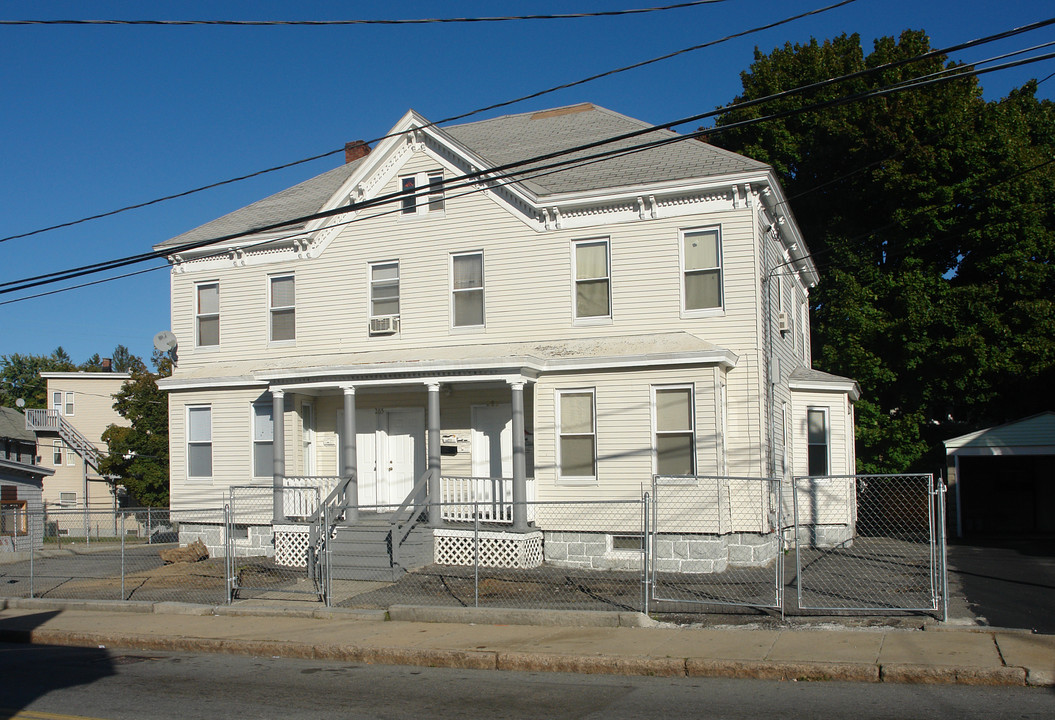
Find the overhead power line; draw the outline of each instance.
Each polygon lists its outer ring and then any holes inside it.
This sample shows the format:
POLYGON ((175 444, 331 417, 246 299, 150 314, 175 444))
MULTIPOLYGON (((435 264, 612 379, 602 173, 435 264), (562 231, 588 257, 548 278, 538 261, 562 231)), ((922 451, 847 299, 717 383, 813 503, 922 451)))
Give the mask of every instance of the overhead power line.
POLYGON ((364 25, 402 25, 425 24, 486 23, 533 20, 561 20, 646 14, 720 3, 727 0, 694 0, 663 6, 618 10, 575 13, 442 18, 359 19, 337 20, 150 20, 104 19, 0 20, 0 25, 113 25, 136 26, 341 26, 364 25))
MULTIPOLYGON (((525 173, 565 169, 571 164, 608 159, 613 156, 637 152, 707 135, 719 131, 819 110, 912 89, 921 88, 970 76, 987 73, 1053 58, 1055 53, 979 70, 968 66, 961 66, 956 74, 941 74, 916 82, 902 83, 756 118, 747 119, 715 129, 702 129, 686 135, 676 135, 626 148, 619 148, 569 160, 559 158, 614 142, 636 137, 663 129, 696 121, 735 108, 724 108, 632 132, 481 171, 470 173, 443 182, 444 190, 470 187, 483 180, 484 184, 504 179, 521 180, 525 173), (554 159, 558 160, 548 165, 537 165, 554 159), (524 165, 535 166, 525 170, 524 165)), ((398 192, 376 197, 370 200, 218 237, 152 252, 11 282, 0 284, 1 295, 172 255, 294 225, 405 200, 408 195, 398 192)), ((871 72, 880 72, 888 68, 880 65, 871 72)), ((413 196, 424 195, 427 191, 423 190, 413 196)))
MULTIPOLYGON (((799 19, 829 11, 852 3, 858 0, 842 0, 834 4, 798 14, 773 22, 636 63, 542 90, 510 100, 490 105, 428 123, 423 128, 440 125, 516 104, 562 90, 579 86, 606 77, 625 72, 669 59, 690 52, 714 46, 722 43, 789 23, 799 19)), ((0 243, 77 225, 191 195, 329 157, 344 151, 344 146, 309 157, 183 191, 74 220, 0 238, 0 243)), ((373 144, 394 136, 384 135, 365 142, 373 144)))

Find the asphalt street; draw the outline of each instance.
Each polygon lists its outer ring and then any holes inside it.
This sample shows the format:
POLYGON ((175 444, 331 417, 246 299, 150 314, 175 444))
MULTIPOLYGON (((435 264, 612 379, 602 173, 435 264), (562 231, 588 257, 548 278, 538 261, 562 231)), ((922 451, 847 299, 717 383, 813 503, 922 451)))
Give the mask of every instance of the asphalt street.
POLYGON ((618 720, 644 717, 725 719, 851 717, 857 720, 1015 717, 1024 720, 1055 717, 1055 695, 1050 688, 976 687, 933 685, 786 682, 689 678, 663 678, 461 670, 370 665, 357 663, 145 651, 113 652, 103 648, 69 648, 0 644, 0 715, 4 717, 125 720, 147 718, 211 719, 218 717, 303 719, 346 718, 521 718, 618 720))

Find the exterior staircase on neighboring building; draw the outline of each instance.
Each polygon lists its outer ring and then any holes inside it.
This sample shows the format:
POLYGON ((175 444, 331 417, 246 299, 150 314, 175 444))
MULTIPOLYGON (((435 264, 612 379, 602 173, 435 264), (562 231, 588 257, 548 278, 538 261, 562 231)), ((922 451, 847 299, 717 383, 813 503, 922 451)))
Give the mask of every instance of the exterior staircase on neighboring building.
POLYGON ((26 429, 32 431, 55 432, 63 441, 67 447, 77 453, 86 463, 90 467, 98 473, 102 455, 94 444, 62 416, 56 409, 27 409, 26 414, 26 429))
POLYGON ((380 514, 376 515, 363 513, 354 525, 337 525, 329 542, 331 579, 396 581, 408 571, 422 567, 433 562, 434 550, 432 529, 415 520, 406 520, 400 525, 391 514, 380 514))

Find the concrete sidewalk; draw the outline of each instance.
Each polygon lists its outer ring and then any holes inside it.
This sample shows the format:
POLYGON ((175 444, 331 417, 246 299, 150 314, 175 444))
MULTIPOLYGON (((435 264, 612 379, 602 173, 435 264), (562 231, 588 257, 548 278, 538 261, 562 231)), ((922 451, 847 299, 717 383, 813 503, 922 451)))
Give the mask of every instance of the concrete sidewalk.
POLYGON ((73 646, 264 655, 368 663, 485 669, 642 675, 807 680, 1055 686, 1055 636, 991 629, 941 626, 924 629, 793 626, 760 629, 749 627, 680 627, 657 624, 639 613, 504 610, 394 606, 387 611, 376 611, 248 605, 212 606, 166 603, 0 599, 0 641, 73 646))

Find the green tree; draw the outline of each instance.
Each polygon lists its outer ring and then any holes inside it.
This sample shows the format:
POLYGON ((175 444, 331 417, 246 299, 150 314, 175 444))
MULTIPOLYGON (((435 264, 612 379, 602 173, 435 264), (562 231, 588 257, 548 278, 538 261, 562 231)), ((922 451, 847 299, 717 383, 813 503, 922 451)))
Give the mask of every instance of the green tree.
POLYGON ((77 369, 61 345, 49 355, 26 355, 18 353, 0 356, 0 405, 13 408, 19 398, 25 400, 25 407, 40 409, 48 407, 47 384, 40 376, 40 372, 68 372, 77 369))
POLYGON ((157 372, 150 372, 141 361, 130 368, 131 377, 114 396, 114 409, 130 422, 130 426, 110 425, 101 437, 108 445, 108 454, 101 463, 101 474, 117 476, 128 491, 134 504, 141 506, 167 507, 169 496, 168 403, 166 394, 157 388, 157 379, 171 375, 172 363, 168 357, 155 353, 153 361, 157 372))
MULTIPOLYGON (((711 142, 771 164, 782 181, 822 279, 811 293, 814 363, 818 368, 859 379, 864 394, 858 405, 858 471, 893 472, 933 466, 941 439, 1044 409, 1049 400, 1038 388, 1051 386, 1055 359, 1052 309, 1055 175, 1055 118, 1052 103, 1035 100, 1033 82, 1000 101, 984 102, 976 79, 966 77, 940 85, 822 109, 743 127, 730 127, 733 123, 886 86, 951 67, 943 57, 935 57, 722 116, 711 142)), ((752 99, 929 52, 929 38, 921 31, 905 31, 899 38, 879 38, 866 56, 856 34, 779 48, 767 55, 756 50, 754 63, 742 76, 743 93, 736 101, 752 99)))

